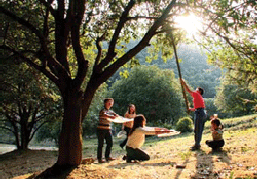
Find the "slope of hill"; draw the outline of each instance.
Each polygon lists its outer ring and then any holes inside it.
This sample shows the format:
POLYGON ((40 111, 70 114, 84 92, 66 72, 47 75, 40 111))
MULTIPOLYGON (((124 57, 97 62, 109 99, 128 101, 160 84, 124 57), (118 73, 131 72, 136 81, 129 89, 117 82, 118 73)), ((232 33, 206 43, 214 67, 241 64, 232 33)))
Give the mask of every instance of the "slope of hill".
MULTIPOLYGON (((119 139, 115 138, 114 148, 112 153, 118 159, 109 163, 100 164, 96 163, 88 164, 82 164, 73 170, 57 178, 82 179, 86 178, 129 179, 133 178, 152 179, 157 178, 161 179, 174 178, 182 178, 180 179, 190 178, 257 178, 257 114, 235 118, 223 120, 227 127, 224 136, 226 143, 222 151, 214 152, 204 144, 204 141, 211 138, 211 134, 207 132, 203 135, 201 151, 190 151, 189 148, 193 143, 193 133, 182 134, 174 137, 162 138, 152 137, 147 139, 143 149, 149 153, 151 157, 150 161, 135 163, 126 163, 121 159, 125 151, 118 147, 119 139)), ((19 152, 15 151, 2 155, 0 159, 1 165, 0 169, 2 178, 14 178, 18 179, 33 178, 45 169, 53 165, 56 160, 57 152, 37 150, 39 151, 31 151, 19 152)), ((84 157, 91 157, 95 158, 96 154, 95 150, 97 143, 96 139, 92 139, 84 142, 84 157)), ((209 122, 207 122, 205 131, 208 131, 209 122)))

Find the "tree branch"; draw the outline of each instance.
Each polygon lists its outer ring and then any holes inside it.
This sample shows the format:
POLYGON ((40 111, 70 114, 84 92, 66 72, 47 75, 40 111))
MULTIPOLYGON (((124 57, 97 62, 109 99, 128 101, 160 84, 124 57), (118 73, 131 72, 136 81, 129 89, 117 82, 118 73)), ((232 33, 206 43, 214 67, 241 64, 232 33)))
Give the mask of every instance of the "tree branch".
POLYGON ((3 13, 7 16, 11 18, 27 28, 36 35, 39 39, 43 49, 44 49, 45 52, 48 52, 48 50, 46 46, 46 40, 42 33, 38 30, 30 23, 22 18, 19 17, 14 14, 8 10, 2 7, 0 7, 0 11, 3 13))
POLYGON ((37 131, 46 123, 50 121, 45 121, 36 128, 34 130, 30 136, 29 139, 29 141, 32 139, 36 132, 37 131))
POLYGON ((0 128, 7 130, 13 133, 15 133, 15 131, 13 131, 13 130, 9 128, 4 126, 0 126, 0 128))
POLYGON ((48 0, 47 2, 44 0, 40 0, 40 1, 51 13, 55 18, 56 14, 56 11, 52 8, 51 4, 53 3, 53 0, 48 0))
POLYGON ((119 37, 119 35, 122 29, 127 21, 127 17, 128 17, 130 11, 135 4, 136 3, 135 0, 130 0, 130 1, 124 11, 121 16, 118 24, 116 29, 114 33, 111 41, 110 42, 108 51, 106 56, 97 67, 98 71, 102 70, 109 62, 111 62, 116 55, 115 49, 117 41, 119 37))
POLYGON ((151 39, 156 33, 159 28, 160 27, 162 26, 165 20, 169 15, 169 13, 176 3, 176 0, 172 0, 172 1, 163 12, 162 16, 161 16, 157 19, 149 30, 144 36, 138 44, 133 48, 126 53, 124 55, 111 65, 107 67, 101 75, 101 78, 105 81, 118 70, 118 68, 124 65, 125 64, 133 57, 143 49, 147 46, 149 46, 149 43, 151 39))
MULTIPOLYGON (((47 46, 47 42, 45 38, 41 32, 37 29, 30 23, 22 18, 19 17, 14 14, 8 10, 2 7, 0 7, 0 11, 6 15, 7 16, 11 18, 27 28, 39 38, 42 50, 43 50, 45 57, 50 63, 53 66, 57 68, 62 71, 61 75, 57 74, 57 73, 55 74, 59 76, 57 77, 67 77, 69 76, 68 73, 62 65, 58 62, 51 57, 53 56, 51 56, 47 46), (67 72, 67 74, 65 73, 67 72)), ((49 72, 44 71, 46 72, 43 73, 49 75, 49 72)), ((42 72, 43 72, 41 69, 37 68, 35 68, 42 72)), ((31 60, 29 64, 34 66, 35 67, 31 62, 31 60)), ((27 59, 26 61, 28 62, 27 59)), ((54 70, 53 72, 55 73, 54 70)), ((51 80, 53 79, 52 77, 51 80)))
POLYGON ((100 45, 100 43, 104 38, 105 34, 106 33, 102 34, 102 36, 97 38, 96 42, 96 46, 98 50, 98 52, 97 56, 95 60, 94 66, 94 70, 98 70, 96 68, 99 63, 99 62, 101 58, 102 53, 102 49, 100 45))
POLYGON ((45 68, 38 65, 34 63, 28 58, 24 56, 24 55, 17 51, 7 46, 2 45, 1 47, 0 45, 0 49, 4 49, 9 51, 12 52, 17 55, 22 59, 25 61, 31 66, 38 70, 44 74, 51 80, 56 84, 58 85, 59 83, 58 79, 53 73, 49 71, 45 68))
POLYGON ((73 2, 73 6, 71 10, 71 18, 72 22, 71 29, 71 33, 72 45, 75 52, 76 57, 78 64, 78 72, 73 85, 75 89, 79 89, 86 75, 88 68, 88 61, 85 60, 84 56, 80 42, 80 28, 84 14, 85 10, 85 5, 84 7, 85 0, 76 0, 73 2))

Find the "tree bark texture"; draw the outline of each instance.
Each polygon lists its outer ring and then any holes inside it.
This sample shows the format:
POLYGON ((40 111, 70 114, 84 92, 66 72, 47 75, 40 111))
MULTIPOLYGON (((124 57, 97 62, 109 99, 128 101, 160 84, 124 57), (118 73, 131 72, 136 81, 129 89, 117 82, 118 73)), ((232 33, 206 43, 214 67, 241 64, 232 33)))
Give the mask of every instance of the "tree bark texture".
POLYGON ((75 92, 71 90, 67 90, 66 94, 64 98, 64 113, 61 132, 59 142, 59 155, 58 159, 57 164, 62 165, 78 165, 81 163, 82 157, 82 124, 81 126, 82 118, 82 95, 83 94, 78 91, 75 92))

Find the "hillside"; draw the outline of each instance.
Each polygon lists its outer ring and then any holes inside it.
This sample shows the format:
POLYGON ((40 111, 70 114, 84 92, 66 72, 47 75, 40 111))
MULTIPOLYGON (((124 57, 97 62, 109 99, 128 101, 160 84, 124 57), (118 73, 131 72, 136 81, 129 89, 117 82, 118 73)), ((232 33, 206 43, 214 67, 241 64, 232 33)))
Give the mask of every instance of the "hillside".
MULTIPOLYGON (((200 86, 204 88, 205 90, 204 98, 214 98, 216 94, 216 88, 220 82, 220 78, 222 74, 221 70, 217 67, 212 66, 207 63, 207 57, 200 49, 195 46, 184 45, 180 45, 177 50, 178 52, 178 56, 180 60, 180 65, 182 76, 193 88, 200 86)), ((163 69, 169 69, 174 71, 176 78, 178 78, 178 72, 176 62, 174 58, 170 59, 165 62, 163 60, 160 53, 157 56, 157 60, 151 59, 151 62, 146 62, 145 59, 151 55, 148 52, 149 49, 144 49, 135 57, 140 65, 144 65, 148 66, 153 65, 157 66, 163 69)), ((109 85, 116 81, 120 79, 119 74, 123 69, 121 69, 113 75, 109 80, 109 85)), ((127 49, 133 48, 133 41, 127 45, 127 49)))
MULTIPOLYGON (((257 178, 257 114, 238 118, 234 118, 223 120, 223 122, 226 126, 226 130, 224 136, 226 143, 222 151, 214 152, 204 144, 204 141, 211 138, 208 127, 210 122, 206 122, 206 129, 203 137, 201 150, 197 151, 190 151, 189 148, 193 143, 193 133, 182 134, 175 137, 161 138, 153 137, 147 138, 146 144, 142 148, 149 153, 151 157, 151 161, 136 163, 126 163, 121 159, 125 151, 118 147, 119 140, 115 138, 114 148, 112 153, 118 160, 108 163, 100 164, 96 163, 90 164, 82 164, 77 168, 70 172, 59 178, 76 178, 74 179, 91 178, 128 179, 135 178, 150 179, 159 178, 163 179, 174 178, 257 178)), ((1 166, 0 170, 3 178, 14 178, 18 179, 29 178, 33 178, 43 170, 52 165, 56 159, 56 152, 44 151, 30 151, 23 153, 12 152, 1 156, 1 166)), ((95 158, 96 140, 92 139, 84 143, 84 157, 91 157, 95 158)))

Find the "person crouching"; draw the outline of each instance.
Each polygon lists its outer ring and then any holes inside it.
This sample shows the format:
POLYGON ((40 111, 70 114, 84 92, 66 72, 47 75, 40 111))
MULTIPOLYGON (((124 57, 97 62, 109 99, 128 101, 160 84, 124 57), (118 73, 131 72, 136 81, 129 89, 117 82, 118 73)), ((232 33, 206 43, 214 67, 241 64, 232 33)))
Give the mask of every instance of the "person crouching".
POLYGON ((127 154, 125 158, 127 163, 131 163, 133 161, 131 160, 138 161, 145 161, 150 160, 150 156, 147 154, 141 149, 139 148, 144 144, 145 140, 145 135, 156 135, 158 134, 170 132, 169 130, 165 128, 151 127, 147 127, 145 126, 146 122, 146 120, 144 116, 142 115, 137 115, 134 119, 134 123, 132 128, 130 132, 129 131, 128 140, 126 146, 126 150, 127 154))

